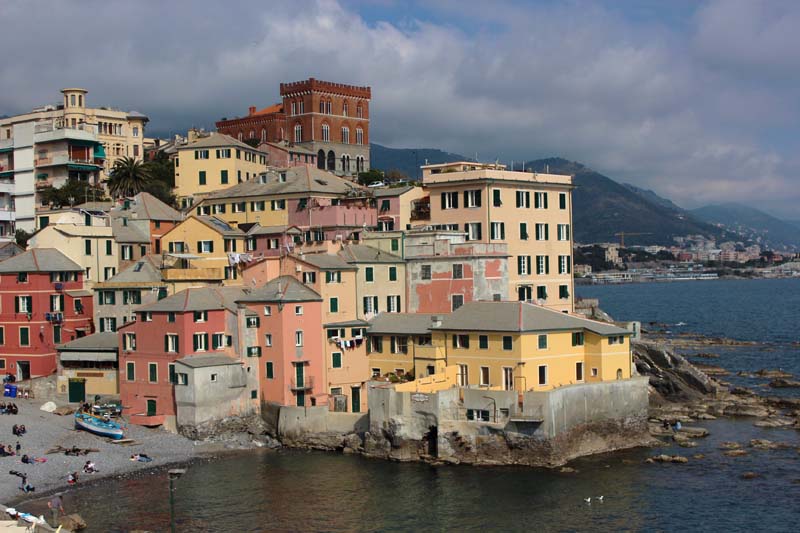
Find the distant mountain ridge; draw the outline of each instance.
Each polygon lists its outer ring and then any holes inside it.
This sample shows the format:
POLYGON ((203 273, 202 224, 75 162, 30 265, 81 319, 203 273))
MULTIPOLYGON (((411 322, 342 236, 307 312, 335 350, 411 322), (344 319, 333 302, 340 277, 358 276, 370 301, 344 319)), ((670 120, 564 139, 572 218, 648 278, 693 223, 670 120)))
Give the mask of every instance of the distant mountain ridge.
POLYGON ((724 203, 706 206, 690 211, 695 216, 710 223, 722 225, 727 230, 736 233, 745 239, 755 241, 774 249, 785 247, 792 249, 800 248, 800 228, 789 222, 779 219, 752 207, 736 203, 724 203))
MULTIPOLYGON (((604 242, 619 242, 619 237, 615 233, 626 232, 625 244, 652 244, 669 245, 674 244, 674 237, 692 234, 699 234, 719 239, 725 236, 725 230, 700 220, 682 208, 650 191, 633 186, 619 183, 579 163, 556 157, 525 162, 526 170, 574 175, 573 210, 574 240, 581 243, 604 242)), ((427 159, 429 163, 440 163, 459 160, 471 160, 460 155, 433 149, 397 149, 371 144, 371 166, 385 170, 397 169, 412 177, 419 175, 418 167, 427 159)))

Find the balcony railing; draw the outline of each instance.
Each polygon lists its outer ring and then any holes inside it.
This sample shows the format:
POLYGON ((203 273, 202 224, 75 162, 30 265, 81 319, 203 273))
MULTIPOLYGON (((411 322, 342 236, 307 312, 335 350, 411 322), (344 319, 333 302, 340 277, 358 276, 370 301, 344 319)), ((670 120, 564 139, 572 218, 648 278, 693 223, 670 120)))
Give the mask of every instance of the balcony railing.
POLYGON ((292 379, 291 388, 293 391, 297 391, 308 390, 313 388, 314 380, 313 376, 306 376, 302 378, 304 379, 298 380, 296 377, 292 379))

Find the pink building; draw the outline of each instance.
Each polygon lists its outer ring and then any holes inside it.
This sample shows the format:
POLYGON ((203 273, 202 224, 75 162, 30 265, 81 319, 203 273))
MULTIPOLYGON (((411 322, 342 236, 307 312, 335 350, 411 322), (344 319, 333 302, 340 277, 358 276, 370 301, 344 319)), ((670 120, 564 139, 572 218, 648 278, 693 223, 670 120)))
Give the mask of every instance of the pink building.
POLYGON ((313 196, 309 198, 296 198, 288 200, 288 222, 290 226, 296 226, 305 230, 305 241, 335 240, 339 235, 342 240, 348 240, 352 234, 357 234, 365 227, 374 227, 377 223, 377 215, 374 203, 371 199, 363 197, 350 198, 343 196, 338 198, 317 196, 313 196))
POLYGON ((149 426, 163 425, 175 430, 176 406, 174 388, 177 379, 175 363, 177 359, 210 354, 225 355, 235 359, 239 359, 240 339, 236 302, 243 294, 242 289, 230 287, 205 287, 185 290, 137 310, 137 320, 119 328, 120 350, 120 397, 132 423, 149 426))
POLYGON ((282 276, 268 282, 260 288, 248 291, 239 301, 245 305, 257 323, 257 334, 262 364, 259 383, 261 401, 288 406, 304 406, 325 405, 329 399, 324 380, 325 373, 322 340, 320 329, 322 322, 322 299, 318 293, 289 276, 282 276))
POLYGON ((42 248, 27 251, 0 262, 0 374, 12 373, 20 380, 53 374, 57 369, 56 346, 93 333, 93 310, 92 293, 84 288, 84 273, 82 267, 56 249, 42 248))
POLYGON ((286 168, 296 166, 317 166, 317 154, 301 146, 292 144, 286 141, 280 142, 265 142, 259 145, 259 149, 267 153, 268 157, 267 162, 269 166, 281 168, 286 168))

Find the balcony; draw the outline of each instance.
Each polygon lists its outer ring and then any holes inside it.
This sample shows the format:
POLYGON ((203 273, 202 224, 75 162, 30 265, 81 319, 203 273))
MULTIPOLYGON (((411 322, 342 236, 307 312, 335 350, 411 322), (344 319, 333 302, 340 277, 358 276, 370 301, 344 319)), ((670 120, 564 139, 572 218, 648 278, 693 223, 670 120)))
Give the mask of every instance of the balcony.
POLYGON ((314 380, 313 376, 305 376, 303 379, 299 380, 296 377, 292 378, 291 386, 291 390, 296 391, 301 391, 313 389, 314 380))
POLYGON ((34 166, 38 168, 51 166, 72 165, 83 167, 95 167, 88 170, 98 170, 102 168, 102 165, 98 163, 96 159, 92 158, 80 158, 75 156, 71 156, 67 154, 57 154, 53 156, 43 157, 39 157, 34 160, 34 166))
POLYGON ((0 222, 10 222, 16 220, 15 210, 8 206, 2 206, 0 209, 0 222))
POLYGON ((430 220, 430 202, 429 198, 424 198, 412 202, 412 208, 410 216, 411 221, 425 221, 430 220))
POLYGON ((209 280, 220 281, 224 279, 224 269, 220 267, 209 267, 205 268, 189 268, 185 269, 177 268, 169 268, 161 270, 162 278, 166 281, 204 281, 209 280))
POLYGON ((10 194, 14 192, 15 188, 15 183, 13 180, 5 179, 0 179, 0 193, 5 193, 10 194))

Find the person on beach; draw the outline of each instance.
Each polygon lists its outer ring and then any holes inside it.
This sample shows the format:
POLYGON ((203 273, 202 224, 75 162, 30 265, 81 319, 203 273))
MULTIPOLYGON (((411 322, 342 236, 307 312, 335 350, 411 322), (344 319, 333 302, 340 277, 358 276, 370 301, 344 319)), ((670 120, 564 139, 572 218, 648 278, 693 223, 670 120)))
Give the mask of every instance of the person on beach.
POLYGON ((17 454, 19 454, 21 450, 21 445, 19 441, 17 441, 16 444, 15 449, 17 454))
POLYGON ((66 514, 63 505, 63 501, 60 494, 55 494, 48 502, 48 507, 50 510, 52 521, 51 525, 54 527, 59 527, 59 516, 65 516, 66 514))
POLYGON ((78 474, 77 472, 73 472, 69 474, 68 473, 67 481, 68 485, 73 486, 77 484, 78 480, 78 474))
POLYGON ((27 477, 23 475, 21 478, 20 489, 21 490, 26 493, 33 492, 35 491, 35 487, 34 487, 28 483, 27 477))
POLYGON ((21 461, 22 463, 27 464, 34 464, 43 463, 47 461, 47 459, 46 458, 30 456, 26 454, 22 456, 21 461))
POLYGON ((94 473, 98 471, 95 465, 92 461, 87 461, 84 466, 83 469, 84 473, 90 474, 94 473))

